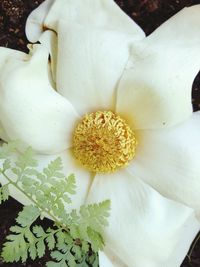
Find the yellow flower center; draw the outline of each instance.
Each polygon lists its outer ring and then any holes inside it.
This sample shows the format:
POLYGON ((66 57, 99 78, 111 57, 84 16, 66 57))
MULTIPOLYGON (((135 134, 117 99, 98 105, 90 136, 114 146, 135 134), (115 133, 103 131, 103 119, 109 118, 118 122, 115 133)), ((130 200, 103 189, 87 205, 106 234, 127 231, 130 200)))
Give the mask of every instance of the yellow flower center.
POLYGON ((79 123, 75 129, 73 140, 74 154, 77 160, 85 167, 91 171, 97 173, 108 173, 113 172, 122 167, 127 165, 134 157, 137 143, 134 132, 131 129, 127 124, 124 119, 114 113, 110 111, 97 111, 97 112, 86 114, 83 118, 79 123))

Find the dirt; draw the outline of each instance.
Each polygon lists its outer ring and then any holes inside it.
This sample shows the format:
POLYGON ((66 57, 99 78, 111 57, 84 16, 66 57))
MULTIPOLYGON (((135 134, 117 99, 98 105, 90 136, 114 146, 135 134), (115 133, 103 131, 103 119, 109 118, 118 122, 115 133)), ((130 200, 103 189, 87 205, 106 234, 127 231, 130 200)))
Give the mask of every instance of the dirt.
MULTIPOLYGON (((27 40, 24 32, 25 22, 29 13, 40 4, 44 0, 0 0, 0 46, 18 49, 27 52, 27 40)), ((143 28, 147 35, 149 34, 161 24, 184 7, 196 4, 200 4, 200 0, 116 0, 120 7, 143 28)), ((5 236, 9 233, 9 228, 15 221, 15 217, 22 208, 22 206, 14 200, 12 198, 4 204, 0 206, 0 247, 5 240, 5 236)), ((181 267, 200 267, 200 241, 197 242, 192 251, 190 257, 187 257, 181 267)), ((193 85, 192 98, 194 111, 200 110, 200 75, 197 75, 193 85)), ((45 255, 45 257, 33 262, 29 261, 24 264, 20 263, 6 264, 0 260, 0 267, 20 267, 24 266, 29 267, 43 267, 49 255, 45 255)), ((47 220, 44 220, 43 224, 47 226, 51 223, 47 220)))

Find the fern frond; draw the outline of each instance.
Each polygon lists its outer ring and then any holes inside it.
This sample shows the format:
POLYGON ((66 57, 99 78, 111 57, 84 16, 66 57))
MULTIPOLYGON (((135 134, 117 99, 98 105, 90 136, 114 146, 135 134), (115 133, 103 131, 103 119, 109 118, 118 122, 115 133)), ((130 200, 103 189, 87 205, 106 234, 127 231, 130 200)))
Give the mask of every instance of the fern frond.
POLYGON ((24 261, 29 257, 34 260, 43 256, 47 250, 51 251, 52 261, 48 262, 46 266, 65 266, 69 267, 80 266, 98 266, 98 262, 97 251, 103 248, 104 242, 102 237, 103 227, 108 225, 107 221, 110 210, 110 201, 108 200, 97 204, 83 205, 79 211, 73 210, 67 214, 66 206, 72 202, 71 198, 76 192, 76 183, 74 174, 67 176, 63 174, 63 166, 62 161, 59 157, 52 161, 41 171, 38 170, 38 163, 35 159, 33 150, 29 147, 22 153, 16 152, 16 142, 4 145, 0 149, 0 158, 4 159, 0 175, 3 175, 7 182, 4 186, 0 187, 0 203, 8 199, 9 195, 9 185, 11 184, 28 198, 32 204, 23 208, 16 219, 16 224, 10 228, 10 235, 7 236, 7 240, 4 245, 1 255, 5 262, 24 261), (54 227, 46 230, 40 225, 34 225, 37 218, 42 216, 46 214, 53 219, 55 223, 54 227), (11 173, 14 178, 9 178, 11 173))
POLYGON ((9 184, 7 184, 0 187, 0 205, 3 201, 4 203, 7 199, 8 200, 10 194, 9 191, 9 184))

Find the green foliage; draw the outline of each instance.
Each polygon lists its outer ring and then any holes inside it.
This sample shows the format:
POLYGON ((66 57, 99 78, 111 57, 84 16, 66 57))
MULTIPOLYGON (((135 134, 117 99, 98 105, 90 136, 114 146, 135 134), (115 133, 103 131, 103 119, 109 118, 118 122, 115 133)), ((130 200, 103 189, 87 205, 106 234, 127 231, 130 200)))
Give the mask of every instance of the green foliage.
POLYGON ((20 143, 18 142, 20 141, 12 141, 8 143, 2 143, 2 145, 0 147, 0 159, 5 159, 9 157, 11 157, 9 156, 16 152, 16 150, 20 143))
POLYGON ((97 253, 91 251, 88 242, 75 239, 70 235, 70 233, 60 227, 49 228, 45 231, 42 226, 38 225, 31 226, 39 216, 40 212, 38 208, 34 206, 27 206, 20 212, 16 220, 17 225, 10 227, 11 234, 7 236, 7 241, 4 245, 1 257, 2 256, 5 262, 12 262, 22 260, 20 261, 25 262, 29 257, 34 261, 37 257, 41 258, 47 250, 52 251, 51 256, 54 261, 47 262, 47 266, 67 266, 71 267, 76 266, 83 266, 87 267, 94 263, 95 264, 91 266, 98 266, 98 260, 97 253), (88 249, 83 249, 83 246, 88 249))
POLYGON ((0 205, 3 201, 4 203, 7 199, 8 201, 9 195, 9 189, 8 184, 5 185, 0 187, 0 205))
POLYGON ((21 185, 23 189, 31 198, 35 199, 37 203, 40 203, 40 207, 44 210, 49 211, 51 215, 55 216, 58 219, 63 217, 64 212, 66 204, 72 203, 70 196, 76 193, 75 191, 76 187, 74 174, 72 174, 67 177, 66 178, 62 172, 62 163, 61 158, 57 158, 50 162, 46 168, 44 168, 42 172, 40 172, 33 168, 26 168, 21 179, 21 185))
MULTIPOLYGON (((16 220, 18 224, 18 225, 13 226, 10 228, 11 234, 7 236, 7 240, 8 240, 4 245, 2 253, 2 256, 5 262, 10 262, 22 260, 20 261, 24 262, 27 260, 29 247, 34 241, 34 237, 30 229, 30 227, 35 220, 39 217, 40 213, 39 209, 37 207, 31 206, 27 206, 22 209, 24 210, 19 213, 19 214, 16 220)), ((41 252, 38 248, 38 254, 41 252)))
POLYGON ((47 266, 51 267, 62 266, 72 267, 76 266, 85 267, 91 266, 98 267, 98 259, 97 252, 103 248, 104 244, 102 236, 103 228, 108 225, 107 219, 109 215, 111 201, 107 200, 97 204, 85 205, 81 206, 80 211, 74 210, 68 213, 66 207, 72 203, 72 195, 76 194, 76 183, 74 175, 65 176, 63 173, 63 167, 61 158, 57 158, 49 163, 43 170, 39 170, 33 151, 29 146, 23 153, 16 152, 18 142, 13 142, 8 144, 4 144, 0 149, 0 158, 4 160, 0 173, 7 182, 7 183, 0 188, 0 204, 9 198, 9 186, 12 185, 29 199, 32 205, 24 207, 16 219, 16 224, 10 228, 10 235, 7 236, 7 240, 3 247, 1 255, 5 262, 9 262, 20 261, 25 262, 29 256, 32 260, 43 257, 47 250, 51 252, 52 261, 48 262, 47 266), (40 225, 36 225, 35 222, 38 218, 44 215, 50 217, 54 220, 54 227, 45 229, 40 225))
POLYGON ((83 241, 81 245, 79 240, 75 240, 68 234, 70 233, 62 232, 57 232, 56 235, 58 241, 55 250, 51 252, 51 256, 54 261, 47 262, 47 266, 51 267, 56 266, 67 266, 72 267, 74 266, 87 267, 89 266, 98 267, 98 257, 97 253, 91 252, 91 250, 89 250, 89 245, 86 241, 87 247, 87 251, 83 251, 83 241))
POLYGON ((93 204, 86 206, 85 205, 81 206, 79 213, 78 213, 74 210, 71 212, 70 217, 68 221, 68 223, 71 235, 74 239, 88 240, 91 244, 93 251, 97 252, 99 249, 103 249, 104 243, 101 235, 102 231, 102 228, 108 226, 108 223, 106 218, 108 218, 110 209, 110 202, 111 201, 107 200, 97 204, 93 204))

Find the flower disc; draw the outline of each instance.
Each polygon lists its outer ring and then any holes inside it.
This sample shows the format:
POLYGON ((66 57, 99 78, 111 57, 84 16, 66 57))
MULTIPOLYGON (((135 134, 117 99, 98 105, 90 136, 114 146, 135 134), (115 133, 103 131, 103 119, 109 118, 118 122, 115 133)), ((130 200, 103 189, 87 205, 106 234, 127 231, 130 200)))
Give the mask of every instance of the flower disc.
POLYGON ((96 173, 106 173, 113 172, 122 167, 128 164, 133 157, 134 157, 137 143, 134 133, 125 121, 121 117, 110 111, 97 111, 97 112, 86 114, 76 127, 73 140, 74 152, 75 158, 85 167, 89 170, 96 173))

